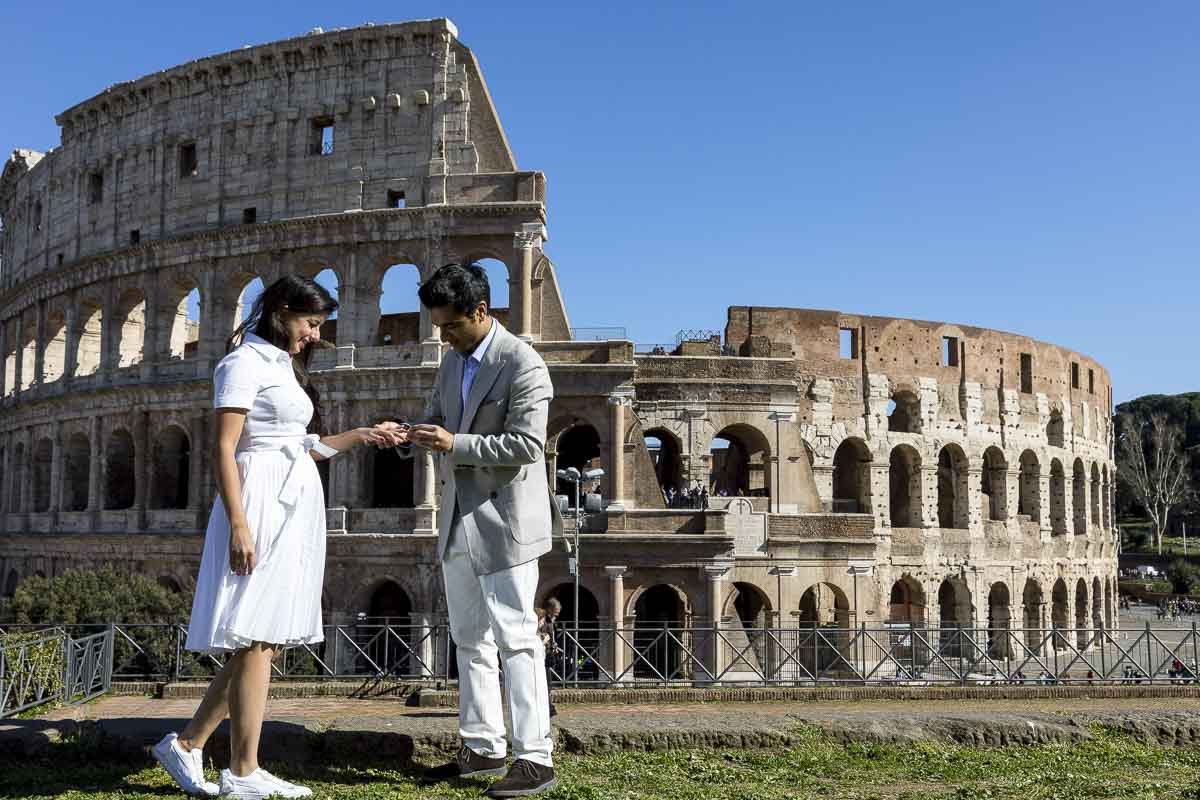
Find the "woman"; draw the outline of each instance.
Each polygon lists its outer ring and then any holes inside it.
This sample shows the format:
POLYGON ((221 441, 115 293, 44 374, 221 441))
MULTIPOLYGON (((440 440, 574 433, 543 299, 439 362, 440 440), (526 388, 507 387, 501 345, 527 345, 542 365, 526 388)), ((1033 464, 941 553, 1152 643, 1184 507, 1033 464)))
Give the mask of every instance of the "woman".
POLYGON ((266 289, 228 343, 228 353, 214 371, 218 496, 208 524, 186 646, 189 651, 232 655, 212 681, 193 718, 180 734, 170 733, 153 748, 154 756, 187 793, 245 798, 311 796, 311 790, 280 780, 258 766, 257 755, 273 656, 280 647, 322 642, 323 632, 320 607, 326 536, 324 496, 314 459, 328 458, 360 444, 382 444, 385 440, 371 427, 323 437, 307 432, 320 429, 316 392, 305 371, 321 325, 338 304, 317 282, 298 276, 285 276, 266 289), (231 758, 229 768, 220 772, 220 787, 204 780, 202 747, 227 714, 231 721, 231 758))

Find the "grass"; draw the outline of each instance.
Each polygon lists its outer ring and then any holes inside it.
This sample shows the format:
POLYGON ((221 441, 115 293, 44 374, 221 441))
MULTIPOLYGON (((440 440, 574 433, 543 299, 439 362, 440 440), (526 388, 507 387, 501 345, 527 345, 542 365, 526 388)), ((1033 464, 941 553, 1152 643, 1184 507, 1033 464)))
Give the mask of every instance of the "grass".
MULTIPOLYGON (((786 798, 834 800, 969 800, 1087 800, 1098 797, 1155 800, 1200 800, 1200 749, 1150 746, 1118 733, 1098 729, 1093 740, 1070 746, 1053 745, 983 749, 945 744, 894 746, 834 743, 811 731, 804 732, 804 745, 787 750, 682 751, 559 757, 557 768, 561 786, 545 797, 555 800, 632 800, 636 798, 670 798, 674 800, 773 800, 786 798)), ((64 797, 71 800, 181 797, 162 770, 145 762, 124 765, 101 758, 81 745, 61 744, 39 761, 0 762, 0 798, 64 797)), ((401 800, 481 797, 484 784, 420 786, 413 773, 378 765, 355 764, 280 771, 281 776, 311 785, 318 798, 394 798, 401 800)))

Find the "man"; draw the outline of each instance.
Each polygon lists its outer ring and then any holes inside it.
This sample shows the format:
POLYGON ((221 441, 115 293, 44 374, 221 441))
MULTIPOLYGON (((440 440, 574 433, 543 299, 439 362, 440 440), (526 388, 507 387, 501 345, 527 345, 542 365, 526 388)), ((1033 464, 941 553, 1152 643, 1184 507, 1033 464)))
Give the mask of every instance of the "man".
POLYGON ((549 493, 544 456, 548 410, 553 391, 546 365, 534 349, 508 332, 490 314, 490 290, 484 270, 476 265, 447 264, 419 288, 419 298, 453 352, 443 359, 423 424, 390 427, 393 442, 427 448, 438 456, 442 495, 437 554, 441 561, 451 633, 457 645, 460 695, 459 722, 462 745, 455 760, 427 772, 432 781, 505 774, 488 792, 493 797, 520 797, 545 792, 557 785, 553 767, 544 649, 538 636, 534 599, 538 581, 537 558, 550 550, 553 531, 562 532, 562 521, 549 493), (508 698, 515 760, 505 775, 506 743, 498 661, 502 660, 508 698))
POLYGON ((550 670, 555 663, 562 661, 557 657, 562 654, 557 641, 556 622, 563 608, 557 598, 551 597, 545 602, 545 615, 543 626, 549 643, 546 647, 546 657, 545 662, 547 686, 547 699, 550 717, 557 716, 557 710, 553 703, 550 691, 551 675, 550 670))

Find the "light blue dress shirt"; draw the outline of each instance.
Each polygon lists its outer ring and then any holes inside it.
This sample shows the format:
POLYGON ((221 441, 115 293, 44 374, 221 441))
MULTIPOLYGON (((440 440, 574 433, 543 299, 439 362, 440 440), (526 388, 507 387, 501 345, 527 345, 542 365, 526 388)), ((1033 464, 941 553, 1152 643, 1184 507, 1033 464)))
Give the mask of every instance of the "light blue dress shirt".
POLYGON ((467 401, 473 382, 488 348, 494 338, 497 328, 496 322, 492 318, 488 333, 469 356, 462 356, 464 359, 461 392, 462 410, 465 415, 467 405, 467 401))

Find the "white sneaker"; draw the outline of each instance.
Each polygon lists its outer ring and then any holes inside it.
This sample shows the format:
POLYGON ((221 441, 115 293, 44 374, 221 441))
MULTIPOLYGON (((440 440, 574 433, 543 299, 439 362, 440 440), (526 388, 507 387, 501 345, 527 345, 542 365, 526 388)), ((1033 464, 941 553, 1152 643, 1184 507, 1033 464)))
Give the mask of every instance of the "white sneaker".
POLYGON ((214 797, 219 794, 219 787, 215 784, 204 780, 202 752, 201 748, 195 748, 189 752, 182 749, 178 742, 178 735, 170 732, 152 748, 152 754, 156 759, 183 790, 189 794, 201 796, 214 797))
POLYGON ((301 798, 313 796, 311 789, 290 783, 274 776, 260 767, 249 775, 244 777, 235 776, 228 768, 220 772, 220 794, 225 797, 252 800, 274 796, 286 798, 301 798))

